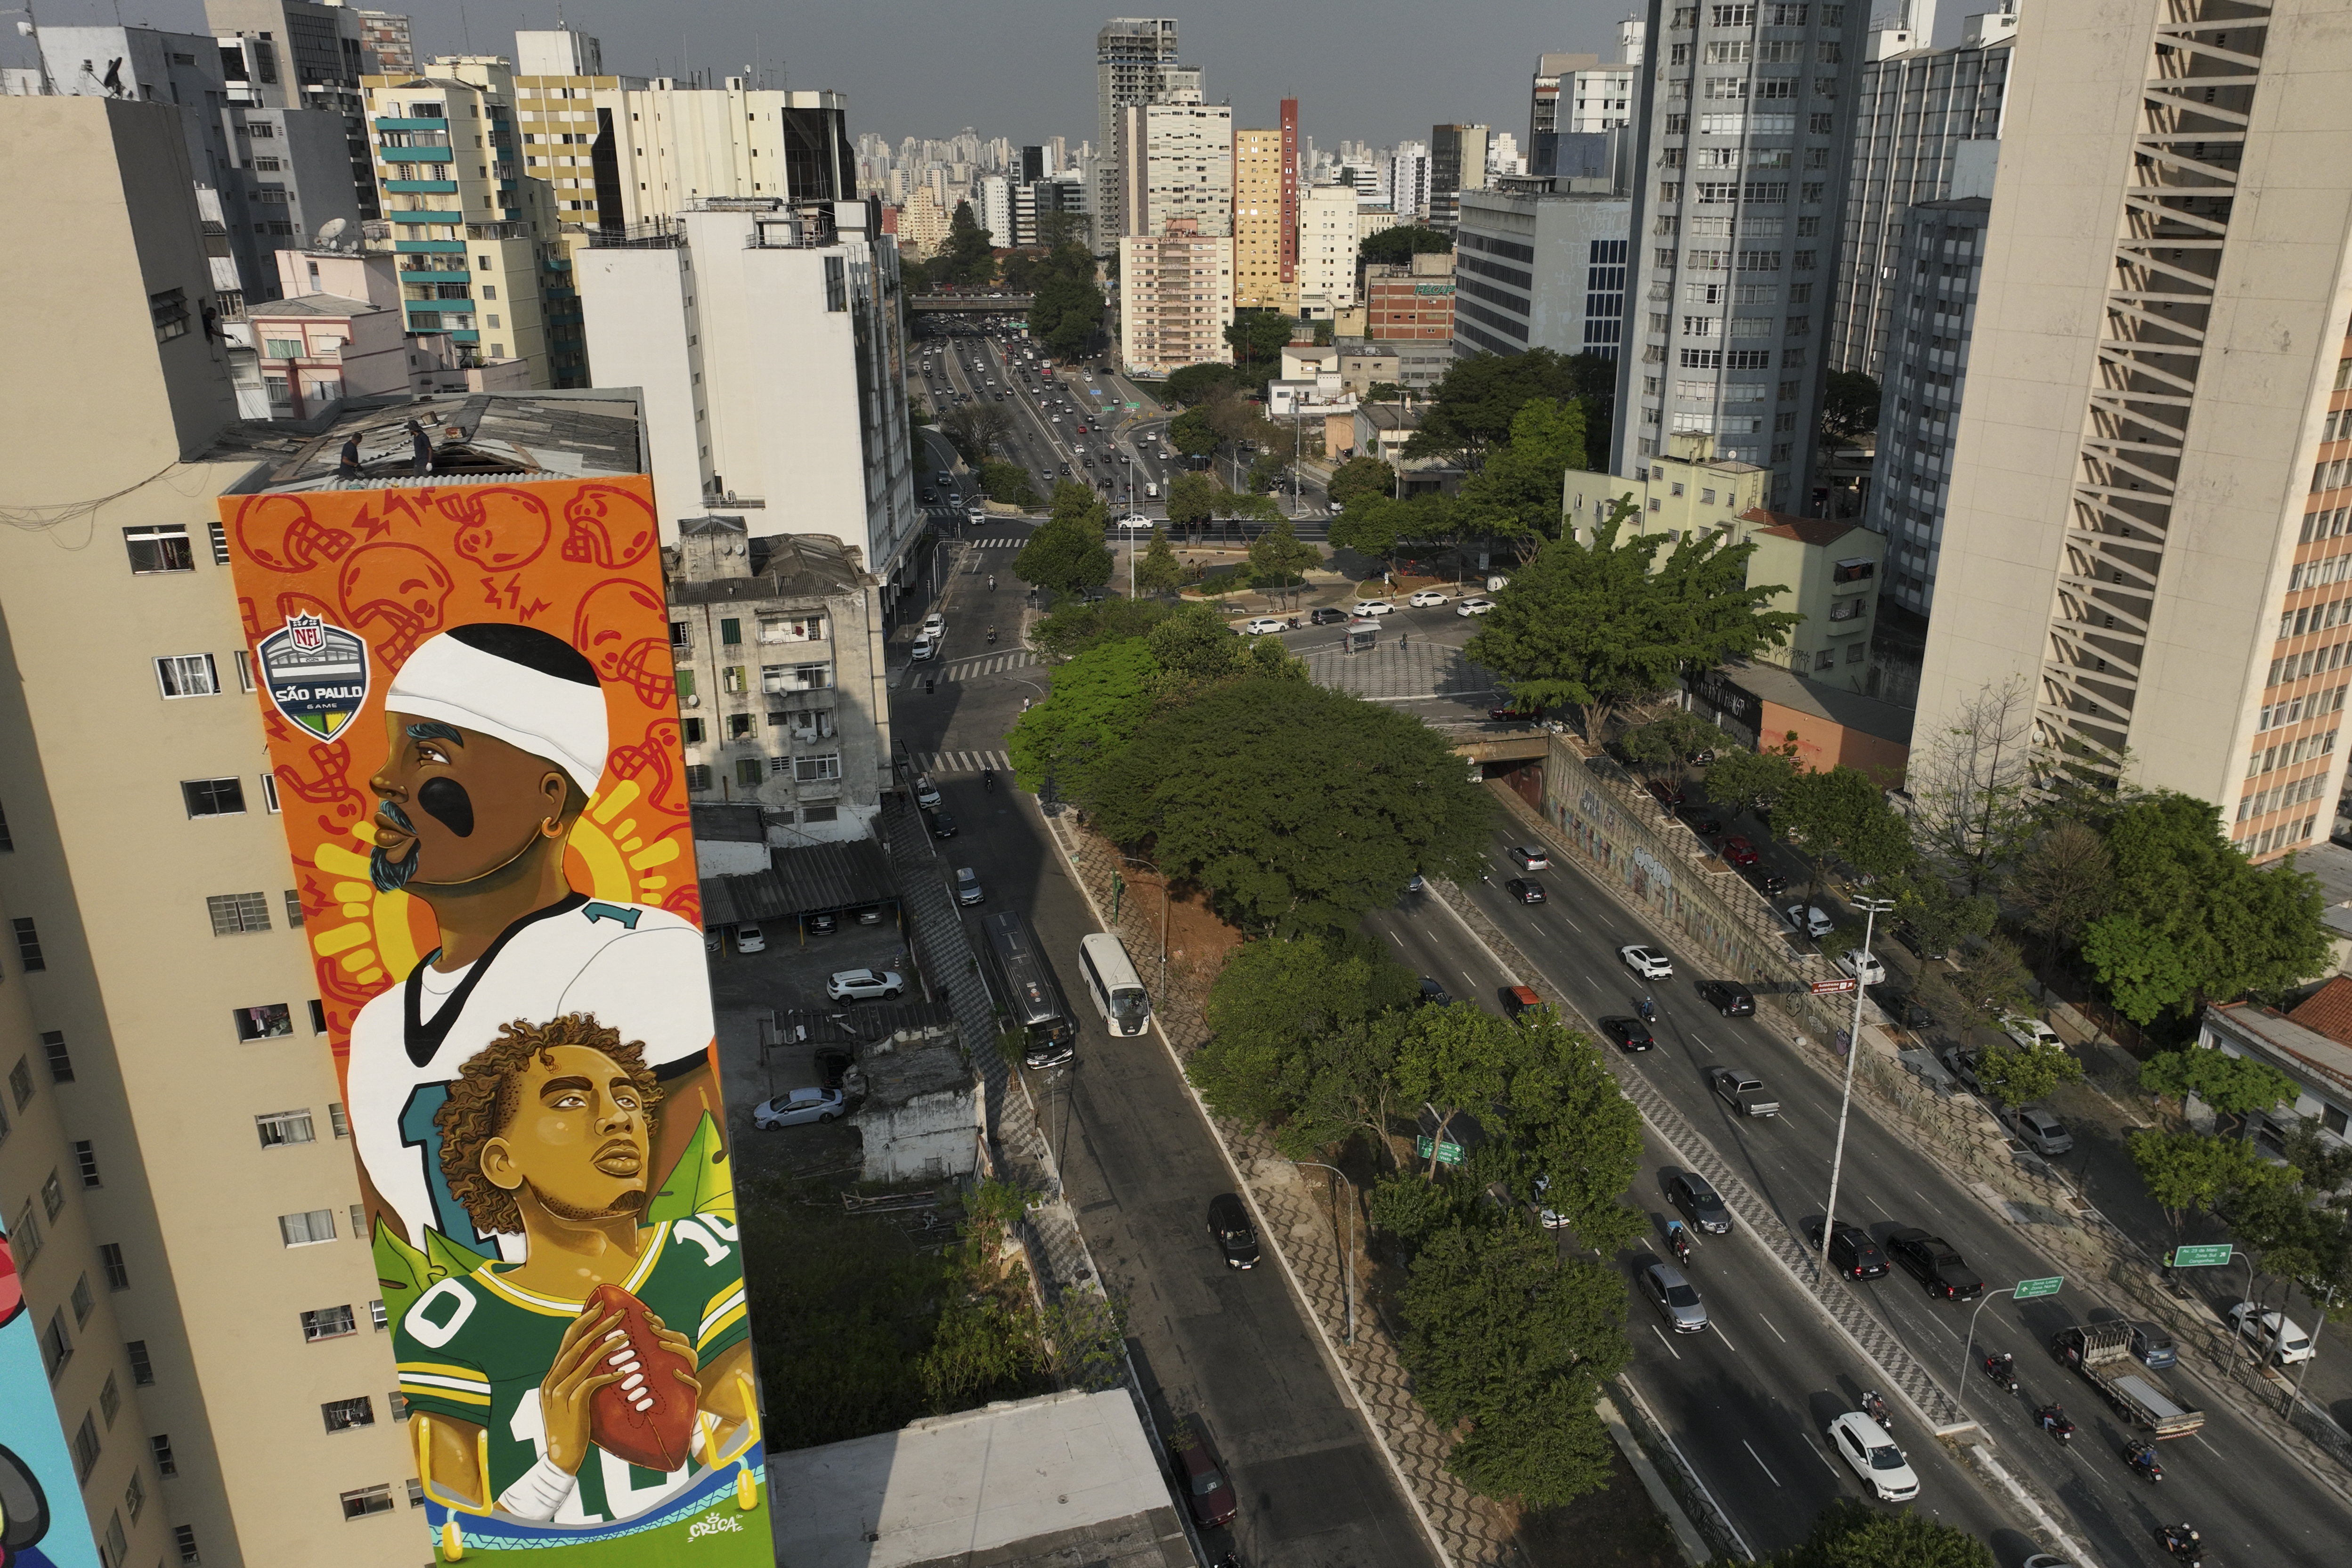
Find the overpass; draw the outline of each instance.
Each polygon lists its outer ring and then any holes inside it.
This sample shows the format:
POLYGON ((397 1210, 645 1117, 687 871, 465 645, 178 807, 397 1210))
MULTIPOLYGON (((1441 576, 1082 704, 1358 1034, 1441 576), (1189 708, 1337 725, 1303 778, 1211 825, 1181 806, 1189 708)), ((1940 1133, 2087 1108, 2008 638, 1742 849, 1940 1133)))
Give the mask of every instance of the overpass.
POLYGON ((993 314, 1007 313, 1025 314, 1032 308, 1034 297, 1031 293, 995 292, 933 292, 907 296, 907 308, 911 311, 956 312, 993 314))

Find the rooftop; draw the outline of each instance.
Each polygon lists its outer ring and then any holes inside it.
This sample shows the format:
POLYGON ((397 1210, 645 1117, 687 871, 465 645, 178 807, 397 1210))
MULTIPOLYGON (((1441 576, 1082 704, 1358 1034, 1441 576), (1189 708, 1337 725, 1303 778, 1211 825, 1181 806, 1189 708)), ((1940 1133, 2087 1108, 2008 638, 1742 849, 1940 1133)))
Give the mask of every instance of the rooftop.
POLYGON ((1911 740, 1915 711, 1897 705, 1807 680, 1776 665, 1753 663, 1726 666, 1719 674, 1759 699, 1805 713, 1851 729, 1907 746, 1911 740))
POLYGON ((951 1020, 898 1029, 887 1039, 858 1053, 858 1067, 867 1087, 863 1109, 897 1109, 928 1096, 968 1094, 979 1079, 962 1047, 959 1030, 951 1020))
POLYGON ((2285 1015, 2252 1002, 2233 1002, 2209 1007, 2208 1012, 2242 1038, 2257 1042, 2284 1067, 2327 1082, 2337 1094, 2352 1091, 2352 1045, 2316 1026, 2342 1030, 2352 1012, 2352 996, 2339 988, 2352 984, 2339 977, 2296 1008, 2294 1015, 2285 1015))
POLYGON ((299 318, 342 318, 398 308, 390 305, 380 305, 369 300, 322 293, 311 293, 247 306, 248 319, 257 320, 299 318))
POLYGON ((1758 531, 1790 539, 1811 546, 1824 547, 1833 544, 1862 527, 1858 520, 1813 518, 1773 512, 1759 507, 1741 513, 1741 520, 1766 524, 1758 531))
MULTIPOLYGON (((2323 897, 2322 922, 2339 936, 2352 937, 2352 850, 2335 842, 2323 842, 2295 853, 2295 869, 2313 874, 2319 882, 2323 897)), ((2352 1045, 2352 1028, 2339 1037, 2352 1045)), ((2347 999, 2347 1016, 2352 1016, 2352 999, 2347 999)))
MULTIPOLYGON (((749 538, 749 575, 689 578, 681 571, 678 549, 665 549, 665 563, 669 578, 667 595, 672 604, 699 604, 762 600, 831 598, 861 592, 866 582, 855 549, 827 535, 777 534, 749 538)), ((727 516, 683 520, 680 525, 681 537, 743 530, 741 520, 727 516)))
POLYGON ((571 392, 468 392, 421 398, 402 394, 351 401, 320 433, 278 443, 268 424, 258 422, 226 432, 215 446, 284 454, 255 489, 264 492, 446 486, 497 476, 541 479, 634 475, 646 472, 641 404, 635 388, 571 392), (433 472, 412 473, 412 421, 421 426, 434 445, 433 472), (339 472, 340 455, 346 439, 358 437, 362 476, 354 481, 339 472))

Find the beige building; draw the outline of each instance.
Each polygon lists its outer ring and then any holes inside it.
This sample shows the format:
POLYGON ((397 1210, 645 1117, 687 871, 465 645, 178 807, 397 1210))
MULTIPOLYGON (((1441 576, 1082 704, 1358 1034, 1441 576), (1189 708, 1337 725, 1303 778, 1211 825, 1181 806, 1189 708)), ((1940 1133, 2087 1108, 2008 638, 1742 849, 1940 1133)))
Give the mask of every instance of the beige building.
POLYGON ((919 189, 910 194, 898 214, 896 238, 903 256, 911 260, 927 260, 940 253, 946 244, 951 229, 951 214, 929 190, 919 189))
POLYGON ((1299 308, 1297 206, 1299 198, 1295 99, 1284 99, 1284 123, 1271 128, 1237 129, 1234 132, 1232 232, 1234 243, 1236 308, 1275 309, 1296 316, 1299 308))
POLYGON ((2339 0, 2284 0, 2265 11, 2210 0, 2177 4, 2043 0, 2018 36, 1964 403, 1957 421, 1940 569, 1919 696, 1920 728, 1928 734, 1987 687, 2022 676, 2036 695, 2036 738, 2046 756, 2078 752, 2154 786, 2218 802, 2234 841, 2259 860, 2326 838, 2342 785, 2341 728, 2352 649, 2352 40, 2339 0))
POLYGON ((1300 314, 1314 320, 1330 319, 1357 303, 1356 276, 1360 240, 1359 202, 1351 186, 1320 185, 1306 188, 1298 201, 1297 287, 1300 314))
POLYGON ((1191 218, 1179 218, 1156 235, 1129 235, 1120 239, 1119 322, 1121 361, 1129 373, 1157 378, 1191 364, 1212 361, 1232 363, 1233 350, 1224 335, 1234 316, 1233 239, 1200 230, 1191 218))
POLYGON ((1196 88, 1169 89, 1164 100, 1132 106, 1120 111, 1116 153, 1118 167, 1122 235, 1157 235, 1179 221, 1190 222, 1201 235, 1231 236, 1234 219, 1234 141, 1231 106, 1202 103, 1196 88))

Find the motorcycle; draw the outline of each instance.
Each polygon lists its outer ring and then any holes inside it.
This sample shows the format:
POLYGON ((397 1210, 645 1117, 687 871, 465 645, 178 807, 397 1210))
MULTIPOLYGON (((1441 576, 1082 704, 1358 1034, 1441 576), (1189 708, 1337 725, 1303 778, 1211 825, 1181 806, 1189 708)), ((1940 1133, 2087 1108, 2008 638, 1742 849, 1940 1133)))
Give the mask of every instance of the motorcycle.
POLYGON ((985 792, 992 792, 995 774, 992 768, 984 768, 982 771, 983 789, 985 792))
POLYGON ((2144 1439, 2136 1439, 2126 1446, 2123 1456, 2128 1467, 2136 1473, 2152 1483, 2161 1482, 2163 1476, 2163 1469, 2153 1443, 2144 1439))
POLYGON ((1874 1390, 1864 1390, 1861 1397, 1861 1406, 1863 1411, 1884 1428, 1891 1432, 1891 1419, 1885 1398, 1874 1390))
POLYGON ((987 629, 986 635, 986 641, 992 644, 997 640, 997 630, 992 626, 987 629))
POLYGON ((1646 995, 1641 998, 1637 1005, 1639 1014, 1644 1022, 1655 1022, 1655 1003, 1652 998, 1646 995))
POLYGON ((2033 1414, 2038 1425, 2062 1443, 2069 1441, 2075 1429, 2074 1424, 2066 1416, 2061 1405, 2054 1402, 2036 1408, 2033 1414))
POLYGON ((1666 1238, 1669 1247, 1680 1263, 1687 1267, 1691 1260, 1692 1244, 1687 1228, 1677 1221, 1669 1225, 1666 1238))
POLYGON ((992 591, 996 585, 996 579, 994 574, 990 574, 988 580, 988 587, 992 591))
POLYGON ((2012 1354, 2004 1352, 1986 1354, 1981 1364, 1985 1375, 2011 1393, 2017 1392, 2020 1385, 2014 1375, 2014 1357, 2012 1354))
POLYGON ((2196 1530, 2185 1521, 2179 1525, 2165 1527, 2159 1531, 2159 1538, 2168 1552, 2176 1559, 2189 1564, 2189 1568, 2202 1568, 2201 1538, 2196 1530))

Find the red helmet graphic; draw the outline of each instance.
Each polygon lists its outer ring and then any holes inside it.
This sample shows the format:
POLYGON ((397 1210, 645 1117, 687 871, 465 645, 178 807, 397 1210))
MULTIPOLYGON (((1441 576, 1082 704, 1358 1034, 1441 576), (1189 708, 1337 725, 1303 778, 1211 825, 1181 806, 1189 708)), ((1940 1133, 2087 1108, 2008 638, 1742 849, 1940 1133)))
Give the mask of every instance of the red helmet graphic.
POLYGON ((367 638, 387 666, 396 669, 424 640, 442 628, 454 583, 445 568, 425 550, 414 546, 386 542, 368 546, 354 552, 339 571, 338 583, 344 624, 367 638))
POLYGON ((438 497, 439 510, 459 525, 454 542, 458 552, 485 570, 495 572, 518 569, 539 558, 552 534, 553 521, 543 498, 525 490, 500 486, 464 489, 438 497))
POLYGON ((612 580, 597 585, 582 601, 575 617, 572 644, 588 658, 606 685, 629 686, 646 706, 665 712, 672 706, 677 690, 667 638, 667 611, 662 597, 633 580, 612 580))
POLYGON ((248 497, 238 506, 234 525, 237 546, 245 556, 270 570, 282 573, 306 572, 324 562, 340 561, 356 542, 352 535, 341 528, 326 527, 316 518, 306 497, 296 494, 277 494, 248 497))
POLYGON ((565 507, 566 538, 562 550, 564 559, 611 568, 631 565, 654 548, 658 534, 655 516, 644 501, 631 492, 607 485, 591 483, 583 485, 565 507))

